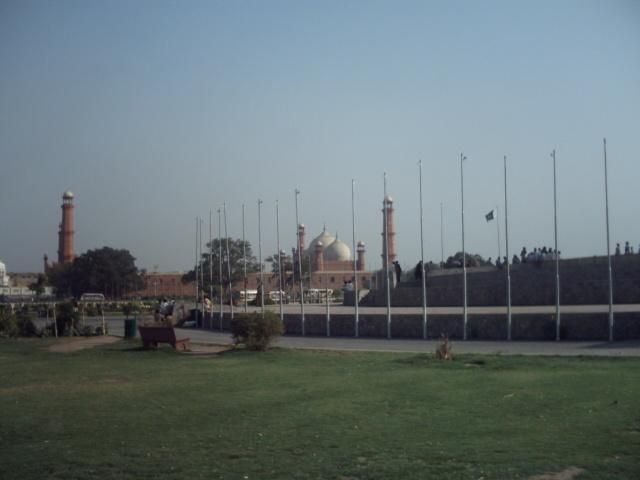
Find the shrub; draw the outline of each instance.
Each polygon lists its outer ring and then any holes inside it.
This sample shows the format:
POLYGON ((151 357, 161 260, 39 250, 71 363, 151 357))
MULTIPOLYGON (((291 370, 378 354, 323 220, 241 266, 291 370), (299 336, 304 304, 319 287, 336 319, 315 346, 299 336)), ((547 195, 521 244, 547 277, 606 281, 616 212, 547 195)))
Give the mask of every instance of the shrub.
POLYGON ((19 336, 26 337, 38 336, 38 330, 34 323, 31 315, 22 311, 16 314, 12 314, 8 312, 4 312, 0 314, 0 336, 7 337, 17 337, 19 336))
POLYGON ((263 316, 258 312, 247 314, 239 314, 231 321, 231 331, 236 345, 242 343, 250 350, 265 351, 275 336, 282 334, 283 330, 283 326, 279 317, 273 312, 265 311, 263 316))
POLYGON ((0 337, 16 337, 19 333, 19 329, 15 315, 14 315, 7 311, 3 311, 5 312, 0 313, 0 337))

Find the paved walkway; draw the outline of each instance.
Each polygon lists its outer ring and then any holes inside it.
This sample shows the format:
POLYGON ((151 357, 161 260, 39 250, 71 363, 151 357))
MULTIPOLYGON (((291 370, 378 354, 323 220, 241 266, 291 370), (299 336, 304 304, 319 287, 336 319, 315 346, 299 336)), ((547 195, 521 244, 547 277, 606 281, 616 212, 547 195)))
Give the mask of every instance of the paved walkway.
MULTIPOLYGON (((640 357, 640 341, 614 342, 540 342, 518 341, 509 342, 503 341, 454 341, 452 343, 454 353, 518 355, 571 356, 609 356, 640 357)), ((288 348, 351 351, 361 351, 433 353, 437 349, 438 340, 390 339, 316 337, 284 336, 278 339, 275 345, 288 348)), ((226 333, 189 329, 177 329, 180 337, 187 336, 197 343, 228 344, 232 342, 231 334, 226 333)))

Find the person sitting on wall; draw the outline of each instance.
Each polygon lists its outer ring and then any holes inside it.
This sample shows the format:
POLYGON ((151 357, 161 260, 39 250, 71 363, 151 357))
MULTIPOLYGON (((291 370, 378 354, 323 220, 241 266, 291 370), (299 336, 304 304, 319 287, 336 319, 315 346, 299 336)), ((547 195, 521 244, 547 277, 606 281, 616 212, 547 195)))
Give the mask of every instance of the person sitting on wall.
POLYGON ((625 244, 624 254, 627 255, 631 254, 630 253, 630 246, 628 241, 626 241, 625 244))
POLYGON ((502 264, 500 258, 498 257, 495 264, 498 269, 501 269, 502 268, 502 264))
POLYGON ((520 262, 520 258, 515 254, 514 253, 512 260, 512 264, 519 264, 520 262))
POLYGON ((526 263, 527 259, 527 252, 526 247, 523 247, 520 254, 521 259, 522 263, 526 263))
POLYGON ((616 244, 615 255, 617 256, 621 255, 620 244, 618 243, 616 244))

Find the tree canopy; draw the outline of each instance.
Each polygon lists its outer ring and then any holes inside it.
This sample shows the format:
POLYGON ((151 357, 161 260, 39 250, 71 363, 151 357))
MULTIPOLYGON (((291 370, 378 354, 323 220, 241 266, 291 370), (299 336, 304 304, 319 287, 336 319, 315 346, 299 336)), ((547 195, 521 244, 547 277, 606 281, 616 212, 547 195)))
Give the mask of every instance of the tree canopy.
POLYGON ((94 250, 90 250, 75 258, 71 264, 56 264, 48 271, 49 283, 55 288, 57 296, 69 296, 79 297, 84 293, 102 293, 107 297, 119 297, 128 292, 140 289, 144 286, 143 272, 139 271, 135 264, 135 259, 128 250, 104 247, 94 250))
MULTIPOLYGON (((204 286, 204 290, 208 291, 210 283, 210 273, 213 273, 213 285, 215 289, 221 283, 220 274, 220 259, 222 259, 222 283, 226 285, 229 281, 227 262, 227 239, 221 239, 216 238, 206 244, 206 248, 199 263, 199 268, 203 268, 204 286), (220 243, 222 247, 222 257, 220 255, 220 243), (210 256, 212 264, 213 269, 210 269, 210 256), (209 250, 211 247, 211 255, 209 250)), ((230 257, 231 283, 243 280, 244 259, 243 256, 243 241, 239 239, 228 238, 230 257)), ((246 267, 247 273, 259 271, 259 264, 253 254, 250 242, 246 241, 244 243, 246 255, 246 267)), ((188 282, 195 281, 195 269, 192 269, 183 276, 183 281, 188 282)))

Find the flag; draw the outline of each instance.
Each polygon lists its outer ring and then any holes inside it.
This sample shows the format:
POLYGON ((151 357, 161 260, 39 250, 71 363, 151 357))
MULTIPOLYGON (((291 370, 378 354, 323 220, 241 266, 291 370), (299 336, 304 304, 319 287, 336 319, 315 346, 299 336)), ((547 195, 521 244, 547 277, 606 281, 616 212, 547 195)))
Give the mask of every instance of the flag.
POLYGON ((485 216, 487 223, 495 218, 495 208, 485 215, 485 216))

